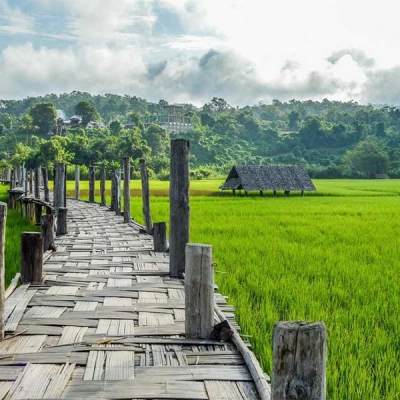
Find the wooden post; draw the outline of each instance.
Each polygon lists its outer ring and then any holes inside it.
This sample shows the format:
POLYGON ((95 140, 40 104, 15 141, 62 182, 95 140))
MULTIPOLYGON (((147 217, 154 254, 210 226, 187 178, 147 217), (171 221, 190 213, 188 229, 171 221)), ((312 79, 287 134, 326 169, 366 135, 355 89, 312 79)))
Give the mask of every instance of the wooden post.
MULTIPOLYGON (((36 199, 40 199, 40 179, 39 177, 40 173, 40 169, 35 167, 34 172, 34 196, 36 199)), ((36 225, 40 225, 41 223, 42 206, 39 204, 35 204, 35 221, 36 225)))
POLYGON ((170 275, 173 277, 181 277, 185 269, 185 247, 189 240, 189 219, 190 215, 189 198, 189 153, 190 145, 189 141, 182 139, 176 139, 171 141, 170 178, 170 275))
POLYGON ((326 341, 326 328, 323 322, 310 323, 298 321, 290 321, 288 322, 279 322, 274 325, 273 334, 273 366, 271 396, 271 400, 286 399, 326 400, 326 356, 327 352, 326 341))
POLYGON ((95 185, 95 168, 94 166, 90 166, 89 169, 89 203, 94 203, 95 185))
POLYGON ((301 197, 304 197, 304 190, 301 190, 301 197))
POLYGON ((5 238, 6 228, 7 210, 7 206, 4 202, 0 202, 0 340, 4 340, 5 324, 4 318, 5 304, 5 238))
POLYGON ((34 170, 30 169, 29 178, 29 194, 32 194, 33 192, 33 171, 34 170))
POLYGON ((75 200, 79 200, 80 194, 80 168, 81 167, 77 166, 75 168, 75 200))
POLYGON ((60 207, 58 210, 57 220, 56 235, 58 236, 67 234, 67 213, 68 209, 64 207, 60 207))
POLYGON ((54 225, 54 215, 52 214, 48 214, 44 216, 43 216, 41 220, 41 230, 43 238, 43 251, 45 252, 48 250, 55 250, 56 248, 54 240, 55 234, 54 225))
POLYGON ((153 229, 150 208, 150 195, 149 188, 148 171, 146 165, 146 161, 143 159, 139 159, 139 166, 141 173, 142 195, 142 207, 145 224, 147 233, 152 234, 153 229))
POLYGON ((289 196, 290 194, 290 190, 285 190, 284 193, 285 196, 289 196))
POLYGON ((65 198, 65 164, 63 163, 59 163, 56 165, 55 172, 55 179, 54 198, 55 202, 56 214, 57 216, 58 210, 61 207, 65 207, 65 202, 64 204, 65 198))
POLYGON ((123 158, 124 181, 124 186, 123 190, 124 198, 124 214, 123 212, 124 219, 124 223, 126 223, 130 222, 131 217, 130 212, 130 157, 129 156, 123 158))
POLYGON ((205 339, 209 337, 214 325, 214 273, 212 261, 212 246, 200 244, 186 244, 185 292, 185 332, 187 338, 201 338, 205 339))
POLYGON ((8 188, 13 189, 15 186, 15 169, 13 168, 11 169, 10 182, 10 187, 8 188))
POLYGON ((106 206, 105 188, 106 182, 106 169, 104 164, 102 164, 101 169, 101 177, 100 186, 101 202, 100 206, 106 206))
POLYGON ((164 222, 155 222, 153 228, 153 235, 154 251, 157 252, 165 252, 168 250, 168 246, 166 238, 166 223, 164 222))
POLYGON ((48 203, 50 203, 50 195, 48 179, 48 172, 47 168, 43 167, 41 169, 43 179, 44 193, 44 201, 48 203))
POLYGON ((115 170, 114 173, 114 210, 116 214, 117 215, 121 215, 121 210, 120 191, 120 172, 119 170, 115 170))
POLYGON ((63 201, 64 207, 66 207, 67 201, 67 168, 65 165, 64 176, 64 203, 63 201))
POLYGON ((21 280, 23 284, 27 283, 36 282, 41 282, 43 275, 43 238, 41 233, 37 232, 23 232, 21 235, 21 280))

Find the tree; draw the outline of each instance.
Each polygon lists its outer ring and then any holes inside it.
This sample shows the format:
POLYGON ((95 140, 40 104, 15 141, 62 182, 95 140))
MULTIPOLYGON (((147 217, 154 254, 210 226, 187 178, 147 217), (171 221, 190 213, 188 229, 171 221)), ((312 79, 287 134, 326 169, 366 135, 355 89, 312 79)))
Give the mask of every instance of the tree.
POLYGON ((148 127, 145 133, 144 137, 152 150, 152 154, 156 155, 160 155, 164 153, 168 145, 169 141, 169 135, 166 129, 159 125, 153 124, 148 127))
POLYGON ((56 123, 57 118, 57 114, 55 106, 51 103, 40 103, 31 107, 29 111, 29 115, 31 116, 33 125, 38 127, 39 131, 43 133, 48 133, 51 129, 56 123))
POLYGON ((74 110, 76 115, 79 115, 82 119, 82 124, 85 128, 87 126, 89 122, 94 121, 98 121, 100 118, 100 116, 97 109, 94 105, 87 101, 81 101, 76 105, 74 110))
POLYGON ((374 137, 368 137, 368 138, 358 143, 354 149, 347 151, 343 159, 344 163, 353 171, 361 174, 367 177, 371 177, 376 174, 383 173, 387 173, 389 165, 389 157, 388 150, 384 142, 374 137))
POLYGON ((299 112, 296 110, 292 110, 289 115, 289 128, 292 130, 297 130, 299 126, 301 120, 301 116, 299 112))
POLYGON ((110 123, 110 130, 113 135, 118 135, 121 131, 123 128, 123 127, 120 121, 116 120, 110 123))

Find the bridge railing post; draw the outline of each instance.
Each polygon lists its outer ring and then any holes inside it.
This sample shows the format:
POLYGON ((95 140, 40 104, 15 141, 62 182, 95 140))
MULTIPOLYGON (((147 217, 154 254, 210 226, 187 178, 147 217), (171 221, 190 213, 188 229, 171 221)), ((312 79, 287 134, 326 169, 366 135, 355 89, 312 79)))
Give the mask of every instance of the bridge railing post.
POLYGON ((171 141, 170 176, 170 275, 173 277, 181 277, 185 270, 185 247, 189 240, 189 219, 190 215, 189 198, 189 151, 190 145, 189 141, 182 139, 176 139, 171 141))
POLYGON ((214 270, 212 260, 212 246, 201 244, 186 244, 185 292, 185 333, 187 338, 209 338, 214 326, 214 270))
POLYGON ((326 328, 323 322, 310 323, 299 321, 290 321, 288 322, 279 322, 274 325, 273 334, 273 365, 271 395, 271 400, 295 398, 302 398, 312 400, 326 400, 326 356, 327 352, 326 337, 326 328))
POLYGON ((166 236, 166 223, 164 222, 155 222, 153 226, 153 237, 154 251, 157 252, 165 252, 168 250, 168 246, 166 236))
POLYGON ((89 169, 89 203, 94 203, 95 193, 95 168, 94 166, 90 166, 89 169))
POLYGON ((23 284, 28 283, 34 282, 38 282, 42 281, 43 273, 43 238, 41 233, 37 232, 23 232, 21 235, 21 280, 23 284))
POLYGON ((123 190, 124 202, 124 209, 123 213, 124 219, 124 223, 126 223, 130 222, 131 218, 130 209, 130 166, 131 168, 130 161, 130 157, 128 156, 123 158, 124 184, 123 190))
POLYGON ((106 169, 104 164, 102 164, 101 167, 101 172, 100 189, 101 201, 100 205, 102 206, 106 206, 105 188, 106 184, 106 169))
POLYGON ((149 187, 148 172, 145 159, 139 159, 139 166, 141 174, 142 194, 142 207, 145 224, 147 233, 152 234, 153 229, 150 208, 150 194, 149 187))
POLYGON ((74 196, 75 200, 79 200, 80 194, 80 168, 79 166, 75 166, 75 187, 74 196))

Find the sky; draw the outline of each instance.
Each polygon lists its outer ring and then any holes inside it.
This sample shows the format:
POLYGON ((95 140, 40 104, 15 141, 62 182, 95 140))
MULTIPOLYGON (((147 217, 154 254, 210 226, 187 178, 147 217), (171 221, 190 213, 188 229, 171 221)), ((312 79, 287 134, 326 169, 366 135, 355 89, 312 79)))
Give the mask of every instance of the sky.
POLYGON ((400 105, 400 26, 399 19, 400 3, 394 0, 222 0, 0 0, 0 99, 20 99, 30 96, 69 93, 75 90, 98 94, 112 93, 142 97, 150 101, 166 100, 171 103, 190 103, 201 106, 215 97, 221 97, 234 106, 254 105, 260 102, 269 103, 274 99, 285 101, 296 99, 355 101, 362 103, 400 105))

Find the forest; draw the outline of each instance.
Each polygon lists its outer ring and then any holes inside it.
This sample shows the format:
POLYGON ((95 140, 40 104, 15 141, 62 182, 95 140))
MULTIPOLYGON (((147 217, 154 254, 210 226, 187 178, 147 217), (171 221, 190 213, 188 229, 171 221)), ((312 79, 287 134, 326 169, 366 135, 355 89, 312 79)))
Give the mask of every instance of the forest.
POLYGON ((181 104, 184 115, 191 120, 190 129, 185 132, 175 131, 156 124, 148 124, 169 105, 163 98, 157 104, 135 96, 110 94, 100 95, 74 91, 68 94, 53 94, 16 100, 0 100, 0 166, 25 164, 28 168, 39 165, 51 167, 53 162, 64 162, 74 165, 89 166, 103 163, 110 168, 118 166, 123 156, 130 156, 134 160, 145 158, 149 167, 150 175, 162 180, 169 178, 169 151, 170 139, 185 138, 191 141, 191 176, 195 179, 224 175, 235 165, 275 165, 296 164, 304 166, 312 178, 373 178, 386 174, 392 178, 400 178, 400 108, 389 106, 363 105, 353 101, 343 102, 325 99, 321 101, 273 100, 271 104, 260 103, 243 107, 233 107, 224 99, 215 97, 201 107, 190 104, 181 104), (82 118, 77 126, 58 126, 60 117, 64 119, 77 114, 82 118))

